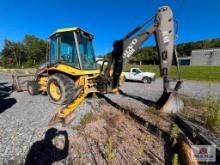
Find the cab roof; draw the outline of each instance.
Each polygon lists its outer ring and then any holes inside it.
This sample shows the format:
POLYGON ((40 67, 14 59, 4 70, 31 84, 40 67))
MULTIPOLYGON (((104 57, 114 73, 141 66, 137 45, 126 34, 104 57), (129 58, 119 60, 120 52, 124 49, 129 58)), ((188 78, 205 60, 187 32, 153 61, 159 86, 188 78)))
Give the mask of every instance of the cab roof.
POLYGON ((54 34, 66 32, 73 31, 75 31, 79 30, 85 32, 83 33, 87 33, 93 36, 93 34, 88 32, 84 30, 79 27, 70 27, 68 28, 64 28, 58 29, 51 34, 50 37, 54 35, 54 34))

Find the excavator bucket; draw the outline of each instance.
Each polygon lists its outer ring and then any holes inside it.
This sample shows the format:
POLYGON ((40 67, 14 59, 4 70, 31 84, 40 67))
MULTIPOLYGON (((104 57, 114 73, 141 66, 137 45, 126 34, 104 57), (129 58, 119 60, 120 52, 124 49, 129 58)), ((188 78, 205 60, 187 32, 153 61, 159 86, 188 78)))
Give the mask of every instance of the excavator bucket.
POLYGON ((157 102, 156 104, 159 108, 161 112, 172 113, 178 113, 183 109, 184 105, 183 101, 179 97, 177 92, 173 92, 167 93, 164 92, 160 98, 157 102))
POLYGON ((19 75, 15 74, 13 75, 12 76, 13 82, 12 86, 14 91, 20 92, 28 90, 27 89, 27 82, 33 80, 34 80, 34 75, 30 74, 21 74, 19 75))
POLYGON ((178 113, 183 109, 184 105, 183 101, 180 98, 177 91, 179 90, 177 89, 179 89, 182 82, 180 81, 178 81, 173 91, 171 92, 163 92, 162 96, 159 99, 156 103, 156 104, 159 108, 161 112, 172 113, 178 113))

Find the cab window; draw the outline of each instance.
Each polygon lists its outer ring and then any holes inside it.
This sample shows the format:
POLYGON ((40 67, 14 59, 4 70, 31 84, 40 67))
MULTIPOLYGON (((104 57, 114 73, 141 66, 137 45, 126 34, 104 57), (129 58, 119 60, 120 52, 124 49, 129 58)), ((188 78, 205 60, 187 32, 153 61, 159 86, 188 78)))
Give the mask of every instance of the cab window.
POLYGON ((73 32, 64 32, 66 33, 61 33, 61 37, 60 52, 60 59, 61 63, 62 63, 72 66, 76 68, 80 68, 79 60, 77 55, 77 51, 75 42, 73 32))
POLYGON ((82 36, 79 34, 78 34, 79 50, 81 58, 82 64, 84 70, 92 70, 96 69, 96 65, 94 52, 92 43, 92 39, 87 38, 82 36))
POLYGON ((132 72, 134 74, 138 74, 142 72, 138 69, 133 69, 132 72))

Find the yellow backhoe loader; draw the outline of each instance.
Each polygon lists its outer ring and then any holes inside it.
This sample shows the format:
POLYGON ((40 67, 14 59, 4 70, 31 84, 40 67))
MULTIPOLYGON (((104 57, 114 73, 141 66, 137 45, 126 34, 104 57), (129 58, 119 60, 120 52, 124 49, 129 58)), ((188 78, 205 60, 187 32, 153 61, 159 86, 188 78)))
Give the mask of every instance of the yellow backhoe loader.
POLYGON ((27 88, 21 87, 20 80, 21 76, 17 75, 13 75, 14 82, 13 84, 14 88, 21 91, 27 89, 32 96, 41 93, 47 93, 50 99, 53 103, 62 105, 62 108, 54 116, 50 121, 48 125, 53 125, 60 122, 64 125, 68 124, 73 120, 72 114, 77 107, 85 98, 90 93, 114 93, 118 91, 119 81, 123 68, 123 66, 128 60, 152 34, 155 36, 158 52, 160 59, 160 73, 163 78, 163 87, 164 91, 158 102, 159 107, 164 111, 170 113, 174 113, 180 109, 182 105, 182 101, 177 97, 177 92, 180 87, 181 83, 179 78, 174 89, 170 89, 170 78, 169 74, 173 59, 175 59, 178 72, 178 66, 177 57, 174 44, 175 37, 174 30, 174 21, 171 9, 167 5, 159 8, 155 16, 152 17, 153 23, 149 28, 145 27, 148 21, 137 27, 121 39, 114 42, 112 54, 110 61, 103 61, 103 65, 98 69, 96 64, 92 41, 94 36, 78 27, 60 29, 54 32, 49 38, 49 46, 48 50, 49 58, 49 62, 43 65, 38 68, 34 76, 31 74, 32 80, 27 82, 27 88))

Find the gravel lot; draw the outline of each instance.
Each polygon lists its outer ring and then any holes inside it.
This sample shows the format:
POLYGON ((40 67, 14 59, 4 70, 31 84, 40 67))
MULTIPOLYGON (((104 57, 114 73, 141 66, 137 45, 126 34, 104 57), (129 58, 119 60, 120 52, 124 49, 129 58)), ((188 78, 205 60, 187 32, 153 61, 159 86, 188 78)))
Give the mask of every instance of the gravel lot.
MULTIPOLYGON (((49 120, 53 115, 58 107, 58 106, 53 104, 49 101, 47 96, 40 95, 36 96, 31 96, 26 92, 14 92, 9 96, 0 101, 0 163, 5 160, 12 160, 20 158, 25 158, 25 156, 29 150, 33 143, 43 138, 45 133, 48 129, 47 124, 49 120)), ((115 95, 109 94, 105 96, 109 98, 118 104, 126 104, 127 107, 131 106, 146 109, 146 104, 144 104, 142 99, 149 100, 148 102, 155 101, 159 98, 162 91, 162 80, 158 80, 151 84, 147 84, 132 82, 126 82, 121 88, 126 94, 134 96, 140 96, 135 99, 121 95, 115 95)), ((194 98, 204 99, 208 93, 219 99, 220 93, 220 84, 215 84, 203 83, 191 81, 185 81, 180 92, 182 94, 194 98)), ((99 103, 98 99, 94 99, 88 98, 79 106, 76 112, 77 116, 69 129, 67 129, 68 134, 71 135, 75 133, 71 127, 75 126, 79 123, 80 119, 85 113, 99 109, 99 103)), ((10 86, 12 80, 10 74, 4 74, 0 73, 0 83, 8 83, 4 86, 10 86)))

